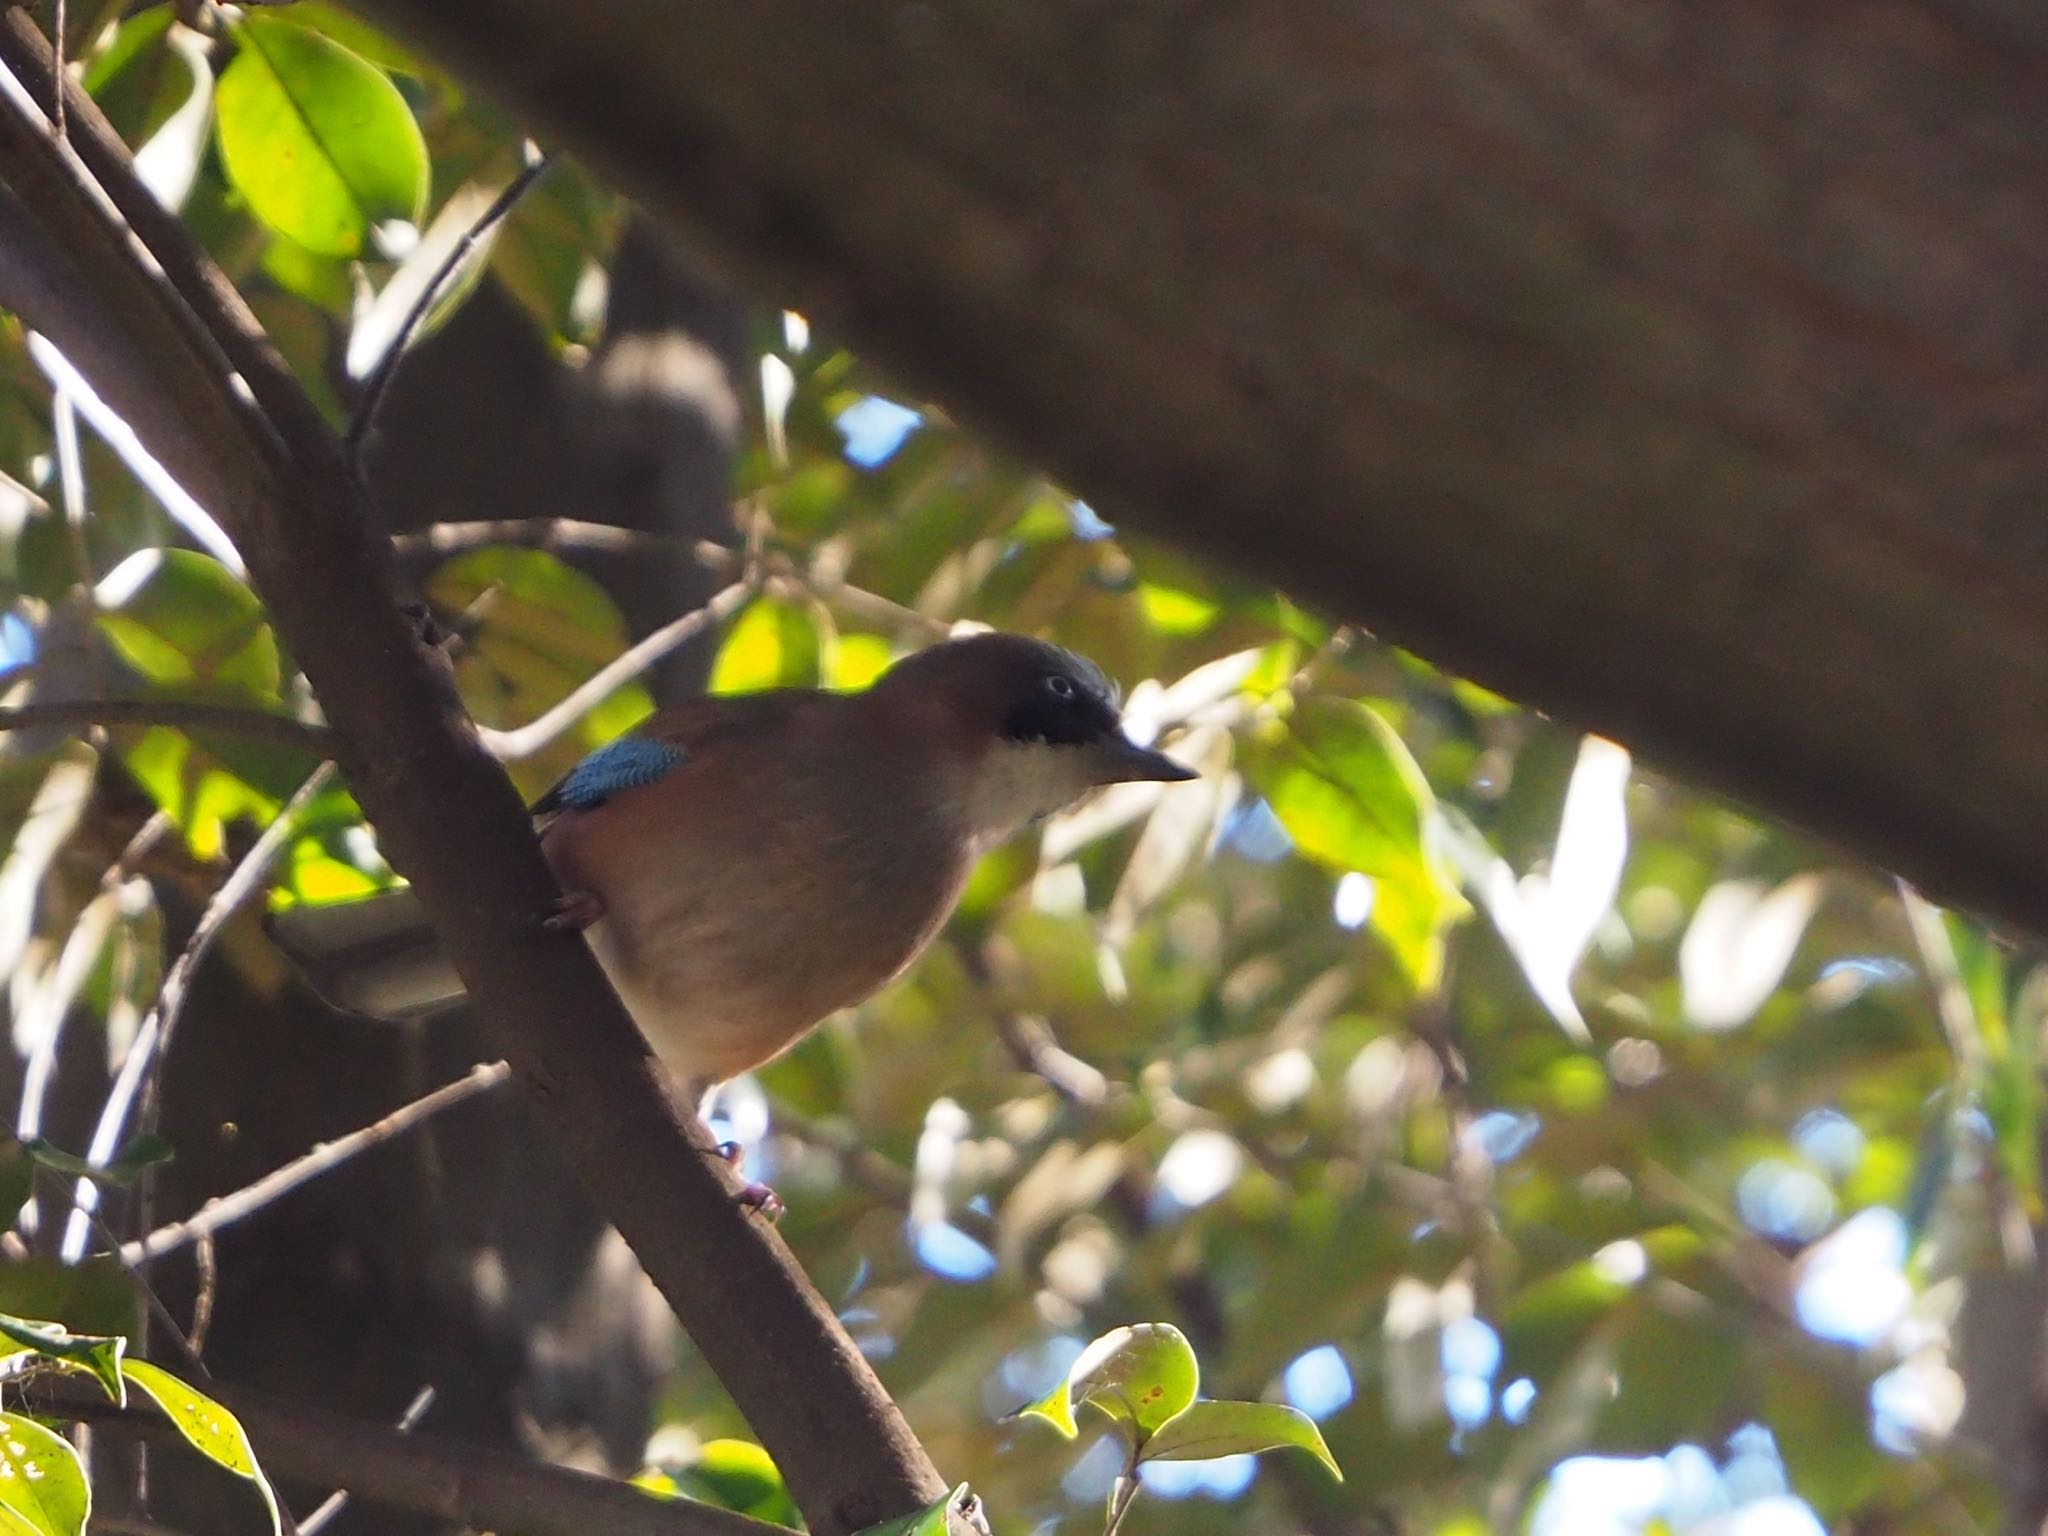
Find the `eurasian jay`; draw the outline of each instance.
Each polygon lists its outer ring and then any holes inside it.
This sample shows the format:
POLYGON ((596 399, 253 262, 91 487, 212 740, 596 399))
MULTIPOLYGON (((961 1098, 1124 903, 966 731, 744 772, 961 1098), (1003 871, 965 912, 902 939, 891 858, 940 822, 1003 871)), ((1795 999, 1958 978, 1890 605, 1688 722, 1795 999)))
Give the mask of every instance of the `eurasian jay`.
MULTIPOLYGON (((946 923, 980 854, 1025 826, 1112 782, 1191 780, 1194 772, 1125 736, 1112 686, 1092 663, 1061 648, 1017 635, 987 633, 942 642, 900 661, 868 690, 847 695, 800 688, 689 701, 589 755, 534 805, 543 850, 565 894, 545 924, 583 933, 623 1002, 689 1101, 786 1051, 828 1015, 861 1001, 906 970, 946 923)), ((383 1017, 416 1016, 457 1000, 462 991, 407 890, 350 904, 290 909, 272 929, 335 1006, 383 1017)))

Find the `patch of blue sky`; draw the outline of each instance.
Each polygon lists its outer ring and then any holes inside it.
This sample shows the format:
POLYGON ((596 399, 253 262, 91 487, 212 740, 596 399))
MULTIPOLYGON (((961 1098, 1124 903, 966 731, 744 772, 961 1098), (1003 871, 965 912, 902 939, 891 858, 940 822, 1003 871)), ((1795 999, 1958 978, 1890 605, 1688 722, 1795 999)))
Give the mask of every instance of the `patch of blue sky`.
POLYGON ((1326 1344, 1307 1351, 1295 1358, 1283 1371, 1281 1381, 1283 1393, 1291 1405, 1312 1419, 1320 1421, 1336 1413, 1352 1401, 1355 1391, 1352 1374, 1341 1352, 1333 1345, 1326 1344))
POLYGON ((30 625, 19 613, 9 612, 0 617, 0 667, 11 668, 31 663, 36 657, 36 636, 30 625))
POLYGON ((1093 542, 1113 537, 1116 531, 1115 526, 1106 521, 1085 501, 1074 499, 1069 504, 1069 519, 1074 536, 1083 541, 1093 542))
POLYGON ((1764 1158, 1746 1170, 1737 1184, 1736 1205, 1745 1223, 1765 1237, 1804 1243, 1818 1238, 1832 1224, 1837 1210, 1836 1198, 1826 1182, 1811 1171, 1777 1158, 1764 1158))
POLYGON ((1875 1207, 1856 1213, 1807 1256, 1794 1300, 1801 1323, 1817 1337, 1858 1346, 1870 1346, 1887 1337, 1900 1324, 1912 1302, 1912 1287, 1904 1268, 1908 1250, 1908 1236, 1903 1218, 1889 1208, 1875 1207))
POLYGON ((1836 1110, 1821 1108, 1809 1112, 1798 1121, 1792 1132, 1792 1139, 1802 1153, 1835 1178, 1846 1177, 1860 1165, 1867 1145, 1867 1138, 1853 1122, 1836 1110))
POLYGON ((884 464, 899 451, 912 432, 923 424, 924 416, 921 412, 880 396, 868 395, 842 410, 835 419, 835 425, 844 439, 844 454, 848 460, 863 469, 875 469, 884 464))
POLYGON ((1495 1110, 1478 1116, 1467 1128, 1467 1135, 1489 1161, 1498 1166, 1512 1161, 1525 1152, 1541 1129, 1542 1121, 1536 1113, 1495 1110))
POLYGON ((1235 1454, 1204 1461, 1166 1461, 1145 1463, 1140 1469, 1140 1476, 1148 1492, 1162 1498, 1175 1499, 1198 1496, 1220 1501, 1235 1499, 1246 1491, 1256 1476, 1256 1458, 1248 1454, 1235 1454))
POLYGON ((961 1283, 980 1282, 992 1276, 998 1266, 996 1256, 976 1239, 946 1221, 933 1221, 920 1224, 914 1232, 913 1246, 918 1258, 928 1270, 944 1279, 961 1283))
POLYGON ((1254 863, 1266 864, 1278 862, 1293 851, 1294 841, 1269 804, 1262 797, 1239 801, 1226 816, 1219 834, 1219 846, 1254 863))

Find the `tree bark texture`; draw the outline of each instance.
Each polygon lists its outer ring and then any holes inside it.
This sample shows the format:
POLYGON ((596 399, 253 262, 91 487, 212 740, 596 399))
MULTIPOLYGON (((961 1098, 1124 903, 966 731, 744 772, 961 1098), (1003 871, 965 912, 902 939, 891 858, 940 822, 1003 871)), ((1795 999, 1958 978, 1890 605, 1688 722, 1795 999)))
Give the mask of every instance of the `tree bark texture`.
POLYGON ((806 311, 966 419, 1052 468, 1103 509, 1229 562, 1522 700, 1623 740, 1660 765, 1792 818, 1960 903, 2048 930, 2048 517, 2048 23, 2006 1, 1514 0, 1441 6, 1227 0, 709 5, 643 0, 570 8, 535 0, 364 0, 364 9, 418 40, 642 199, 711 261, 759 295, 806 311))

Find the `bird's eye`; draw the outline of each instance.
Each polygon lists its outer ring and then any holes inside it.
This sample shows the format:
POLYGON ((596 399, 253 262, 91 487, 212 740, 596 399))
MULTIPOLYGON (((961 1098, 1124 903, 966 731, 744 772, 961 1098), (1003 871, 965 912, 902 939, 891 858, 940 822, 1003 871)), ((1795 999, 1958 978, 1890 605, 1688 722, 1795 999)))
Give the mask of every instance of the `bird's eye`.
POLYGON ((1058 674, 1050 674, 1044 680, 1044 685, 1054 696, 1063 700, 1072 700, 1076 694, 1075 684, 1068 678, 1058 674))

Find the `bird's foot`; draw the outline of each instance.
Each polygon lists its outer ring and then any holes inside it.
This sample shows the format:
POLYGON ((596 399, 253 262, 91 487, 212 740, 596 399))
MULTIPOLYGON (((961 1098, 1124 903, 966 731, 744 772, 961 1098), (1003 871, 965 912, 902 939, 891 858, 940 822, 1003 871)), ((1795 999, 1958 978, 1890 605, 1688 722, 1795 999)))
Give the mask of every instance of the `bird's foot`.
MULTIPOLYGON (((747 1181, 735 1197, 737 1204, 758 1212, 771 1223, 778 1221, 787 1208, 771 1186, 755 1181, 747 1181)), ((744 1148, 738 1141, 726 1141, 718 1144, 714 1154, 730 1165, 736 1174, 742 1171, 744 1164, 744 1148)))
POLYGON ((552 932, 573 934, 585 931, 606 915, 605 905, 601 898, 591 892, 577 891, 556 897, 542 917, 542 927, 552 932))

